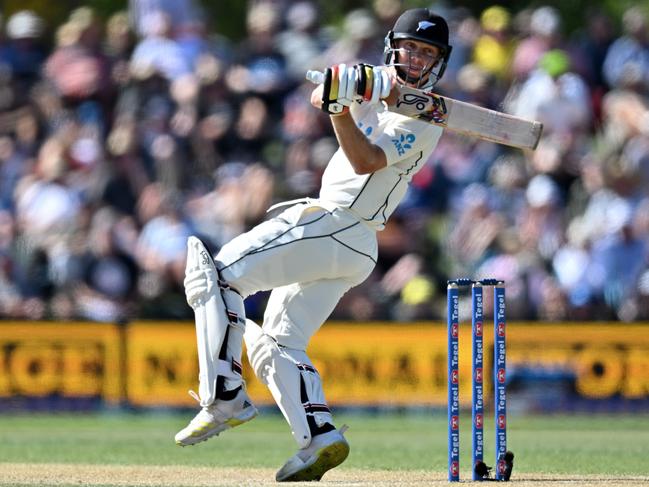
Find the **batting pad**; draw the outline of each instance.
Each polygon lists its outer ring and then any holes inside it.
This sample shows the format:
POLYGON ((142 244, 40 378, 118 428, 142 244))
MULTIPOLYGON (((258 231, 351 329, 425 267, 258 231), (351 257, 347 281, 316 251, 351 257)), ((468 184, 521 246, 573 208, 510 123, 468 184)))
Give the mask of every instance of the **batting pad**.
POLYGON ((290 427, 294 438, 300 448, 307 448, 311 442, 313 426, 320 427, 327 423, 334 424, 330 411, 326 404, 320 376, 308 358, 305 352, 281 347, 254 322, 247 320, 244 336, 248 352, 249 361, 257 377, 267 386, 290 427))
POLYGON ((223 384, 220 388, 231 389, 242 383, 241 372, 241 344, 245 318, 245 312, 242 298, 235 292, 219 282, 217 270, 210 255, 201 241, 195 237, 190 237, 187 242, 188 250, 185 281, 184 281, 187 300, 194 310, 199 364, 199 390, 200 404, 204 407, 213 403, 219 392, 218 378, 222 376, 223 384))

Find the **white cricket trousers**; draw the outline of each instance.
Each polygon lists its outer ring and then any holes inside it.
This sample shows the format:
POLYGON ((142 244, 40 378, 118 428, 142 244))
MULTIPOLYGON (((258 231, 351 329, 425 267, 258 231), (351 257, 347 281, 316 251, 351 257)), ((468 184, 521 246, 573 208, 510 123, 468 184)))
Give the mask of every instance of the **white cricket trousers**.
POLYGON ((329 316, 342 296, 351 288, 363 282, 370 274, 375 266, 377 254, 376 231, 360 220, 350 211, 325 202, 311 200, 290 207, 278 215, 235 238, 224 246, 215 258, 222 278, 241 293, 244 298, 259 291, 272 290, 266 309, 262 329, 282 346, 305 351, 310 339, 329 316))

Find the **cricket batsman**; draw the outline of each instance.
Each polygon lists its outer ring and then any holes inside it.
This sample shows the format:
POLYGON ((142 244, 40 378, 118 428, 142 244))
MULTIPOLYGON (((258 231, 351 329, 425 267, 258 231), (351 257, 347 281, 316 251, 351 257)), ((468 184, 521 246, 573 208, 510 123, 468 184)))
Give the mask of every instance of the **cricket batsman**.
POLYGON ((351 448, 343 435, 344 427, 337 429, 324 395, 321 377, 306 353, 309 340, 320 328, 344 294, 369 276, 377 262, 377 231, 381 231, 406 192, 413 175, 425 164, 442 134, 443 128, 387 111, 382 101, 394 95, 395 83, 430 90, 444 73, 451 51, 447 21, 423 7, 404 11, 385 38, 385 66, 335 64, 326 70, 324 80, 311 94, 311 105, 328 113, 340 146, 324 172, 319 198, 285 202, 274 207, 286 206, 282 212, 229 242, 213 258, 198 238, 189 237, 185 285, 187 301, 194 310, 200 373, 198 394, 190 392, 202 407, 193 420, 174 437, 179 446, 193 445, 254 418, 258 412, 246 392, 241 365, 242 343, 245 339, 250 364, 259 380, 266 384, 289 426, 299 449, 276 473, 276 481, 319 481, 324 473, 344 462, 351 448), (272 290, 261 327, 245 317, 244 298, 262 290, 272 290))

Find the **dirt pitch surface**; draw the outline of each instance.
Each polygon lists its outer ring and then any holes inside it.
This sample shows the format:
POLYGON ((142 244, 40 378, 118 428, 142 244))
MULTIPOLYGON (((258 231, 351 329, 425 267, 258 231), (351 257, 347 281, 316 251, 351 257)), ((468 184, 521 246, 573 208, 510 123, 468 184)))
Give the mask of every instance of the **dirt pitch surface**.
MULTIPOLYGON (((0 463, 0 486, 77 486, 81 485, 100 486, 162 486, 169 487, 192 486, 200 487, 215 486, 245 486, 274 485, 274 470, 253 468, 210 468, 171 466, 134 466, 67 464, 36 464, 0 463)), ((447 486, 451 485, 440 472, 415 471, 371 471, 339 469, 328 473, 318 486, 428 486, 447 486)), ((649 476, 616 477, 608 476, 579 476, 515 473, 510 485, 523 486, 590 486, 613 487, 648 485, 649 476)), ((312 483, 294 483, 293 485, 315 485, 312 483)))

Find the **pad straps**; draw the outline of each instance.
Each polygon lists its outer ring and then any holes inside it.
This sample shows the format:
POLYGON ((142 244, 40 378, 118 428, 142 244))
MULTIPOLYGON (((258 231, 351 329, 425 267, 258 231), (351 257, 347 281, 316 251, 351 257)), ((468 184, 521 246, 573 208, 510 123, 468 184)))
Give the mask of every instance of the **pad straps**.
POLYGON ((219 289, 219 293, 223 303, 228 321, 230 326, 226 327, 224 338, 219 352, 219 356, 216 389, 216 398, 227 400, 234 393, 234 397, 239 388, 229 391, 225 391, 225 379, 242 379, 242 365, 232 355, 228 360, 228 348, 231 331, 231 327, 239 328, 241 335, 245 329, 245 316, 240 316, 228 306, 228 300, 225 294, 230 292, 235 293, 239 299, 242 299, 238 291, 221 278, 220 272, 217 267, 217 282, 219 289))
MULTIPOLYGON (((304 378, 300 375, 300 394, 302 403, 305 413, 308 426, 311 433, 312 437, 334 430, 336 428, 330 423, 326 423, 321 426, 318 426, 314 417, 314 413, 331 413, 330 408, 325 404, 310 403, 305 384, 304 378)), ((318 374, 317 370, 308 364, 300 363, 295 364, 299 370, 318 374)))

